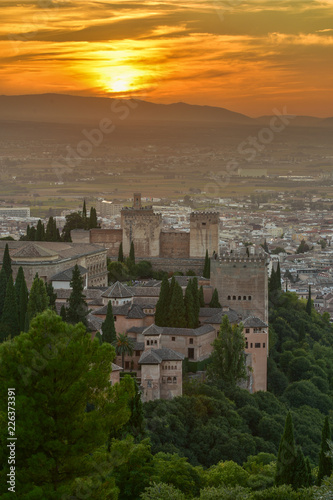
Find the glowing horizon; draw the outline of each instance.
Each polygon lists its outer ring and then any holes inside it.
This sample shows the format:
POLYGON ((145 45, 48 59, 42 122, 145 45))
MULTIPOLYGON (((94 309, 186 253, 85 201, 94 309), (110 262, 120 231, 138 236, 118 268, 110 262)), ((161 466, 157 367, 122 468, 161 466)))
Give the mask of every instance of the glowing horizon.
POLYGON ((333 53, 333 0, 282 0, 278 3, 273 0, 190 0, 186 2, 171 0, 162 2, 149 0, 139 3, 134 0, 96 1, 88 0, 83 4, 73 0, 45 1, 22 0, 19 5, 12 0, 3 0, 0 5, 1 22, 0 33, 1 62, 0 71, 0 93, 9 95, 45 93, 50 92, 94 96, 136 96, 149 101, 167 103, 182 101, 194 104, 218 106, 253 116, 271 113, 273 108, 286 106, 289 112, 297 115, 333 116, 333 78, 331 64, 333 53))

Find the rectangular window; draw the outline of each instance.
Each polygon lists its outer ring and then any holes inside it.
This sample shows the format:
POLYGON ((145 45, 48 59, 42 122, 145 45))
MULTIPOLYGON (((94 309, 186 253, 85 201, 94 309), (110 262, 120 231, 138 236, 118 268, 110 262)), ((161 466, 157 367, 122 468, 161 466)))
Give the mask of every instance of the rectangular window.
POLYGON ((261 347, 261 343, 255 343, 255 348, 260 348, 261 347))
POLYGON ((248 328, 246 328, 246 333, 250 333, 250 329, 248 328))
POLYGON ((265 348, 265 343, 263 343, 263 348, 265 348))
POLYGON ((130 365, 129 361, 125 361, 125 369, 129 369, 130 365))
POLYGON ((136 350, 135 352, 135 356, 139 357, 140 355, 140 351, 136 350))
POLYGON ((194 348, 188 348, 188 359, 194 359, 194 348))
POLYGON ((114 316, 114 321, 117 321, 117 316, 114 316))
POLYGON ((190 344, 193 344, 193 338, 190 338, 189 341, 190 344))
POLYGON ((177 339, 174 337, 172 337, 172 341, 175 341, 177 339))
POLYGON ((251 342, 250 347, 253 348, 253 343, 252 344, 251 342))

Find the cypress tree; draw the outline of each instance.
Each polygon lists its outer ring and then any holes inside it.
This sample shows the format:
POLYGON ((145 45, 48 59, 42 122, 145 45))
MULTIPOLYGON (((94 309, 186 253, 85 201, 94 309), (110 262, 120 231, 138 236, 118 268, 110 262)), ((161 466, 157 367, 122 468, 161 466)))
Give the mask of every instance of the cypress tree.
POLYGON ((112 344, 117 340, 116 330, 115 329, 114 318, 111 301, 109 301, 108 304, 107 308, 107 312, 105 320, 102 324, 101 328, 103 333, 102 337, 102 341, 105 342, 112 344))
POLYGON ((49 301, 44 281, 39 277, 37 272, 36 274, 31 287, 29 297, 27 308, 28 319, 30 323, 33 318, 38 314, 42 312, 48 308, 49 301))
POLYGON ((293 481, 292 485, 295 490, 299 489, 303 487, 309 487, 311 480, 309 476, 308 469, 302 450, 298 445, 296 453, 295 467, 293 481))
POLYGON ((277 278, 276 273, 273 266, 272 267, 271 276, 270 276, 268 285, 269 291, 270 293, 275 291, 277 288, 277 278))
POLYGON ((118 256, 118 262, 124 262, 123 247, 122 242, 121 242, 119 247, 118 256))
POLYGON ((46 229, 45 238, 46 241, 51 241, 56 242, 57 240, 57 230, 56 223, 55 219, 51 216, 48 221, 46 229))
POLYGON ((36 229, 33 225, 30 229, 29 234, 29 241, 35 241, 36 239, 36 229))
POLYGON ((84 286, 83 279, 81 275, 77 263, 73 269, 72 278, 70 284, 72 291, 68 300, 68 306, 66 314, 67 322, 74 324, 81 322, 87 327, 87 316, 88 312, 87 305, 85 301, 85 296, 83 293, 84 286))
POLYGON ((129 258, 132 263, 135 264, 135 254, 134 243, 133 241, 131 242, 129 258))
POLYGON ((23 269, 21 265, 18 270, 17 275, 15 281, 15 288, 17 300, 17 303, 19 303, 21 286, 22 286, 23 280, 25 281, 25 279, 23 269))
POLYGON ((13 337, 19 334, 18 310, 17 303, 16 293, 14 285, 12 276, 10 275, 7 283, 6 294, 3 311, 2 318, 2 324, 6 326, 8 333, 13 337))
POLYGON ((4 266, 2 266, 0 273, 0 320, 2 315, 6 295, 7 281, 8 281, 6 272, 4 266))
POLYGON ((186 288, 184 302, 185 307, 186 323, 186 327, 189 328, 196 328, 196 320, 195 313, 194 300, 192 286, 192 280, 189 280, 188 284, 186 288))
POLYGON ((197 328, 199 325, 200 302, 199 297, 198 281, 196 277, 195 277, 191 280, 194 308, 195 320, 194 324, 194 328, 197 328))
POLYGON ((276 466, 275 483, 278 486, 285 484, 293 484, 294 473, 295 471, 296 453, 294 437, 292 417, 290 412, 288 412, 285 423, 284 432, 282 436, 279 448, 276 466))
POLYGON ((306 306, 306 311, 309 316, 311 316, 312 311, 312 307, 311 292, 311 285, 309 285, 308 298, 306 306))
POLYGON ((57 295, 54 290, 52 283, 51 282, 46 284, 46 289, 49 300, 49 308, 53 310, 55 310, 56 306, 56 303, 57 295))
POLYGON ((65 305, 63 304, 61 307, 60 311, 60 315, 63 321, 66 322, 67 320, 67 313, 65 305))
POLYGON ((219 302, 218 292, 216 288, 215 288, 213 293, 212 298, 209 304, 209 307, 214 308, 220 308, 222 307, 220 303, 219 302))
POLYGON ((92 206, 90 210, 89 225, 89 229, 97 228, 98 226, 97 213, 95 208, 93 207, 92 206))
POLYGON ((277 289, 281 290, 281 277, 280 264, 278 261, 278 264, 276 274, 276 283, 277 289))
POLYGON ((57 240, 55 241, 60 242, 62 241, 62 240, 59 229, 57 227, 56 232, 56 236, 57 240))
POLYGON ((199 303, 201 308, 205 307, 205 303, 204 296, 203 287, 201 284, 199 291, 199 303))
POLYGON ((155 322, 156 326, 168 326, 168 316, 170 303, 169 298, 170 291, 170 287, 168 279, 166 275, 163 276, 162 282, 158 301, 156 305, 155 322))
POLYGON ((84 198, 82 213, 82 216, 85 221, 87 218, 86 203, 84 198))
POLYGON ((178 282, 175 282, 170 305, 169 318, 169 327, 184 328, 186 327, 186 314, 184 302, 182 289, 178 282))
POLYGON ((26 327, 27 315, 28 297, 29 299, 28 289, 25 281, 25 279, 20 288, 20 295, 18 304, 19 316, 19 323, 20 331, 27 331, 26 327))
POLYGON ((45 238, 45 229, 44 225, 41 220, 42 219, 39 219, 37 225, 37 227, 35 237, 35 241, 43 241, 45 238))
POLYGON ((11 259, 9 253, 8 243, 6 243, 6 244, 3 256, 3 261, 2 266, 4 267, 6 274, 8 280, 9 278, 12 274, 11 259))
POLYGON ((208 254, 208 249, 206 250, 205 259, 203 275, 204 278, 210 279, 210 260, 208 254))
POLYGON ((317 483, 320 487, 322 481, 325 476, 330 477, 333 470, 332 462, 332 458, 326 455, 330 449, 328 443, 329 440, 331 440, 331 433, 329 421, 329 417, 326 415, 322 431, 321 445, 319 457, 319 466, 318 470, 317 483))

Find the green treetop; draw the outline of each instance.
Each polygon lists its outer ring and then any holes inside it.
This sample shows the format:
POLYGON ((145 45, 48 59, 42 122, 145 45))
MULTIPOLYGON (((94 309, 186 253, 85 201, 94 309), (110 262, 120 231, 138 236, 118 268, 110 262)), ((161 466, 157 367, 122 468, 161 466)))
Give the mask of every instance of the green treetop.
POLYGON ((124 262, 123 247, 122 242, 121 242, 119 247, 118 256, 118 262, 124 262))
POLYGON ((169 326, 171 327, 186 328, 186 317, 185 304, 184 304, 182 288, 176 280, 175 282, 171 300, 170 304, 169 315, 169 326))
POLYGON ((12 275, 11 258, 10 259, 8 244, 6 244, 3 256, 3 261, 2 266, 5 270, 7 278, 8 280, 9 278, 9 276, 12 275))
POLYGON ((309 285, 308 296, 308 298, 306 306, 306 312, 307 312, 310 317, 312 313, 312 307, 311 290, 311 285, 309 285))
POLYGON ((44 241, 45 239, 45 229, 44 225, 40 219, 39 218, 37 225, 36 233, 35 237, 35 241, 44 241))
POLYGON ((322 431, 321 445, 319 457, 319 467, 318 471, 317 482, 318 486, 320 486, 322 481, 325 476, 329 477, 332 473, 333 469, 332 457, 329 454, 330 449, 328 443, 331 439, 331 433, 329 421, 329 417, 327 415, 325 418, 324 425, 322 431))
POLYGON ((30 291, 28 303, 27 307, 27 311, 29 322, 38 314, 42 312, 47 308, 49 304, 49 300, 46 289, 45 284, 43 280, 39 278, 38 274, 37 272, 33 282, 30 291))
POLYGON ((208 250, 206 250, 205 259, 203 275, 203 277, 209 279, 210 277, 210 261, 208 253, 208 250))
POLYGON ((169 299, 170 285, 167 276, 165 275, 162 280, 162 282, 158 301, 156 305, 155 322, 156 326, 168 326, 169 299))
POLYGON ((10 337, 8 336, 14 337, 20 333, 19 327, 18 310, 16 294, 12 276, 11 274, 7 282, 6 293, 1 321, 1 333, 2 339, 10 337))
POLYGON ((134 243, 133 241, 131 242, 129 258, 132 263, 135 264, 135 254, 134 243))
POLYGON ((124 368, 124 361, 125 355, 129 355, 130 357, 133 353, 134 349, 134 340, 129 337, 125 334, 120 333, 117 337, 115 342, 114 343, 114 347, 115 345, 117 355, 121 356, 122 358, 122 368, 124 368))
POLYGON ((203 286, 201 284, 199 291, 199 303, 201 308, 205 307, 205 303, 204 296, 203 286))
POLYGON ((25 326, 25 321, 27 312, 28 296, 28 290, 25 279, 24 272, 22 266, 20 266, 16 277, 15 284, 16 297, 17 297, 18 312, 19 330, 24 332, 25 326))
POLYGON ((46 229, 45 238, 46 241, 57 242, 58 240, 58 233, 56 224, 56 220, 51 216, 48 221, 46 229))
POLYGON ((197 328, 199 325, 200 302, 199 295, 198 281, 196 277, 195 276, 191 281, 192 290, 193 298, 195 319, 194 324, 194 328, 197 328))
POLYGON ((109 301, 108 304, 107 308, 107 312, 105 320, 102 324, 101 328, 103 333, 102 339, 104 343, 105 342, 112 344, 116 341, 117 337, 115 328, 113 311, 111 301, 109 301))
POLYGON ((55 310, 56 304, 57 295, 51 282, 46 284, 46 289, 49 300, 49 308, 55 310))
POLYGON ((194 306, 194 300, 192 286, 192 280, 189 280, 187 287, 186 286, 184 301, 185 307, 186 323, 186 327, 189 328, 195 328, 197 323, 196 318, 194 306))
POLYGON ((222 321, 218 337, 213 341, 213 350, 211 356, 211 362, 208 366, 207 371, 208 375, 211 380, 220 380, 230 386, 234 386, 240 381, 246 378, 245 353, 244 354, 245 344, 245 340, 243 332, 243 327, 242 323, 233 325, 230 324, 228 317, 224 314, 222 321))
POLYGON ((92 206, 90 210, 89 225, 89 229, 93 229, 98 227, 97 213, 95 208, 93 207, 92 206))
POLYGON ((294 478, 295 469, 297 452, 295 446, 293 426, 292 417, 290 412, 288 412, 285 423, 284 432, 281 439, 278 454, 276 466, 275 482, 277 486, 285 484, 293 484, 294 478))
POLYGON ((72 289, 70 296, 67 300, 68 306, 66 313, 66 318, 69 323, 75 324, 81 321, 86 327, 87 323, 87 318, 88 310, 87 305, 85 301, 85 295, 83 294, 84 286, 83 278, 80 273, 78 265, 76 264, 73 270, 72 275, 72 279, 70 283, 70 286, 72 289))
POLYGON ((213 293, 212 298, 209 304, 209 307, 214 308, 220 308, 222 307, 220 303, 219 302, 218 292, 216 288, 215 288, 213 293))
MULTIPOLYGON (((81 323, 74 326, 63 322, 55 312, 48 310, 33 319, 28 333, 23 333, 11 342, 0 345, 0 413, 8 412, 5 401, 9 386, 16 389, 16 410, 20 417, 16 422, 16 431, 21 440, 16 452, 16 468, 21 472, 17 476, 16 488, 21 498, 52 499, 76 497, 79 491, 89 492, 89 499, 109 498, 114 500, 118 497, 99 489, 114 486, 114 481, 110 474, 111 463, 106 464, 106 444, 111 427, 122 427, 130 417, 129 400, 134 394, 132 380, 110 387, 110 367, 114 357, 114 348, 105 342, 101 347, 97 341, 93 341, 81 323), (92 410, 87 412, 87 402, 92 410)), ((9 473, 7 440, 8 434, 7 426, 0 426, 0 460, 4 466, 0 474, 0 496, 6 494, 8 486, 5 479, 9 473)))
POLYGON ((0 273, 0 321, 3 311, 3 309, 6 295, 7 281, 7 275, 4 266, 2 266, 0 273))

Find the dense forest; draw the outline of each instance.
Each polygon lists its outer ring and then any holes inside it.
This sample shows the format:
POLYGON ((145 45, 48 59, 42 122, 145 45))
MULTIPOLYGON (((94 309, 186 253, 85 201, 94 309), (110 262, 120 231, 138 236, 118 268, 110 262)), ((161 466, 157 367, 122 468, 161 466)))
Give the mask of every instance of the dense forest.
POLYGON ((13 498, 6 482, 9 473, 7 439, 7 393, 9 386, 16 389, 16 483, 15 498, 35 500, 48 499, 84 499, 141 500, 188 499, 212 500, 227 499, 327 499, 332 498, 332 464, 328 442, 331 438, 333 374, 333 340, 332 327, 326 315, 321 316, 293 293, 279 293, 271 296, 270 319, 270 354, 268 364, 268 391, 251 394, 234 383, 210 376, 205 382, 185 377, 183 396, 169 401, 160 400, 142 404, 138 388, 131 376, 125 376, 120 384, 109 385, 109 366, 115 355, 114 347, 107 342, 93 341, 82 323, 64 322, 54 311, 46 310, 31 319, 29 330, 0 345, 0 417, 2 422, 0 434, 1 499, 13 498))

